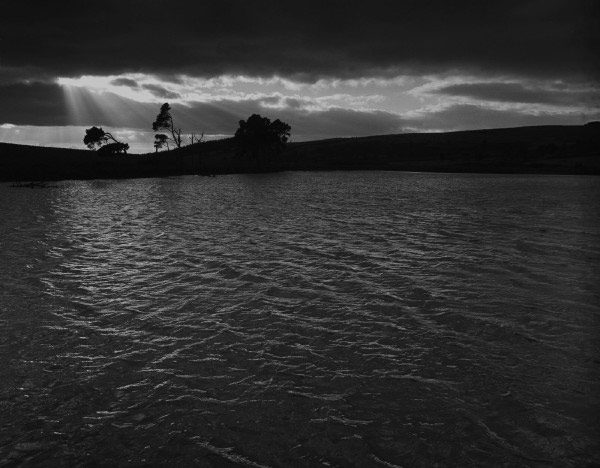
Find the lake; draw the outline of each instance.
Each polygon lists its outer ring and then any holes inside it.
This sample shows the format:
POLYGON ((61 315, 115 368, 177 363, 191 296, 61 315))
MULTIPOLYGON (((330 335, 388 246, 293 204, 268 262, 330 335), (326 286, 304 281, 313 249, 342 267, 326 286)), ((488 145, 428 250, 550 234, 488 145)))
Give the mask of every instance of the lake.
POLYGON ((54 189, 0 188, 0 465, 125 466, 411 466, 581 466, 600 462, 600 349, 600 178, 572 176, 463 175, 389 172, 290 173, 104 181, 60 181, 54 189))

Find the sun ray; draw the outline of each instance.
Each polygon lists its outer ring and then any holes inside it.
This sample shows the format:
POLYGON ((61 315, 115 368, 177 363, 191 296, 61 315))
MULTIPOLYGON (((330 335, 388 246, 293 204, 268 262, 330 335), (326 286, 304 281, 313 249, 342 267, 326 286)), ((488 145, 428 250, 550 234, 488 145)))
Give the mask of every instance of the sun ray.
POLYGON ((61 87, 63 94, 67 110, 69 124, 76 125, 83 120, 82 111, 76 96, 76 89, 74 86, 63 84, 61 87))

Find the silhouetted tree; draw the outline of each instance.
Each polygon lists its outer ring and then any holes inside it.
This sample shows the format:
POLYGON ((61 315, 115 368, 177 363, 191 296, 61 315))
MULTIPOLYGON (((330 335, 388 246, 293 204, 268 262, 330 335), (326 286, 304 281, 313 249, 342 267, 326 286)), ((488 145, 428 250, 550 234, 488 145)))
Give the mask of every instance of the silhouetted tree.
POLYGON ((245 121, 240 119, 239 126, 234 137, 240 147, 242 154, 250 153, 253 157, 258 157, 262 153, 269 152, 280 153, 289 140, 291 131, 290 125, 277 119, 273 123, 267 118, 254 113, 245 121))
POLYGON ((116 142, 108 143, 98 149, 98 153, 105 155, 110 155, 120 153, 126 154, 128 149, 129 149, 129 145, 126 143, 116 142))
POLYGON ((105 131, 101 128, 95 126, 85 130, 87 131, 83 141, 90 149, 94 149, 98 148, 99 152, 103 154, 127 153, 130 146, 126 143, 119 142, 111 133, 105 131), (108 143, 111 139, 114 143, 108 143))
MULTIPOLYGON (((170 137, 164 134, 159 134, 155 135, 156 140, 155 145, 158 151, 156 144, 163 136, 172 141, 178 149, 182 145, 181 129, 176 129, 173 122, 173 119, 170 112, 170 104, 166 103, 161 106, 160 111, 152 127, 154 131, 164 130, 168 131, 171 135, 170 137)), ((159 145, 161 148, 164 142, 159 145)))
POLYGON ((166 145, 168 150, 170 149, 169 146, 168 141, 169 139, 167 135, 163 134, 156 134, 155 137, 154 146, 156 150, 157 153, 160 148, 161 148, 166 145))
POLYGON ((196 133, 191 133, 188 137, 190 144, 199 143, 203 141, 204 137, 204 133, 203 131, 199 137, 196 133))

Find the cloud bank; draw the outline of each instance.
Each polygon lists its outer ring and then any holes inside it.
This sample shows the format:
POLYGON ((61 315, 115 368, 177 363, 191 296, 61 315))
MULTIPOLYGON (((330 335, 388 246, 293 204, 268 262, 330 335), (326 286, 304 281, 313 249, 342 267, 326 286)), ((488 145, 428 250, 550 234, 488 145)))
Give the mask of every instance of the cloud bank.
POLYGON ((21 0, 17 2, 4 2, 0 23, 0 53, 5 67, 25 70, 35 68, 43 75, 54 76, 105 75, 136 71, 161 74, 166 77, 178 74, 208 77, 232 74, 255 76, 281 76, 310 81, 323 77, 343 77, 385 76, 457 69, 476 70, 483 73, 554 77, 598 77, 599 68, 596 45, 600 43, 598 29, 600 8, 596 0, 506 0, 499 2, 428 0, 389 1, 385 0, 359 1, 342 0, 287 2, 276 0, 221 0, 217 1, 175 0, 167 2, 156 0, 105 0, 101 3, 72 0, 45 1, 21 0))
POLYGON ((595 44, 600 43, 600 4, 595 0, 509 0, 494 3, 469 0, 374 0, 369 2, 349 0, 286 2, 271 0, 127 0, 106 0, 101 2, 23 0, 4 3, 0 23, 0 125, 4 124, 4 138, 10 138, 20 127, 33 135, 35 128, 100 125, 146 134, 161 102, 171 102, 178 123, 184 130, 231 136, 240 120, 255 112, 291 123, 295 140, 416 131, 434 131, 549 124, 577 124, 598 118, 600 66, 595 44))

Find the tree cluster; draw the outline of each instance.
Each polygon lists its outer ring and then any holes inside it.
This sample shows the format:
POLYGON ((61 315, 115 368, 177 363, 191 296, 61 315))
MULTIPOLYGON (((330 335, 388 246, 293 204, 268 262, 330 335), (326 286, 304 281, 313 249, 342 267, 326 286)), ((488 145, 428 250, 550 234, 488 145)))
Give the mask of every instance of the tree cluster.
POLYGON ((105 131, 100 127, 94 127, 96 126, 86 129, 86 134, 83 141, 89 149, 94 149, 98 148, 99 153, 108 155, 122 153, 126 154, 129 148, 129 144, 117 141, 111 133, 105 131), (112 139, 112 143, 108 143, 111 141, 112 139))
MULTIPOLYGON (((158 116, 151 126, 154 131, 164 130, 168 133, 157 133, 155 136, 154 146, 157 151, 165 146, 170 150, 170 143, 179 149, 182 145, 182 132, 181 128, 176 128, 171 113, 170 104, 166 103, 161 106, 158 116)), ((87 131, 83 141, 90 149, 97 149, 100 154, 112 155, 113 154, 126 153, 129 148, 129 144, 120 142, 110 133, 105 131, 101 128, 95 126, 85 130, 87 131)), ((203 140, 204 134, 191 133, 188 137, 190 144, 199 143, 203 140)))
POLYGON ((283 122, 278 119, 272 122, 267 118, 254 113, 246 121, 242 120, 239 121, 239 127, 235 134, 234 138, 238 143, 242 154, 250 154, 254 157, 258 157, 266 154, 280 153, 290 138, 291 128, 287 123, 283 122))
MULTIPOLYGON (((245 155, 249 154, 256 158, 263 156, 280 153, 290 138, 291 130, 290 125, 278 119, 272 122, 269 118, 263 117, 257 114, 253 114, 245 121, 240 119, 239 126, 236 132, 234 138, 238 145, 241 154, 245 155)), ((182 145, 182 129, 176 127, 171 112, 170 104, 166 103, 161 106, 158 116, 152 125, 153 131, 158 132, 162 130, 166 133, 155 133, 154 147, 156 151, 166 146, 170 151, 170 144, 179 149, 182 145)), ((122 153, 126 154, 129 147, 128 143, 119 142, 111 133, 105 131, 100 127, 95 126, 86 130, 86 134, 83 141, 90 149, 98 149, 99 153, 109 155, 122 153)), ((198 143, 203 140, 204 134, 191 133, 188 137, 190 144, 198 143)))

